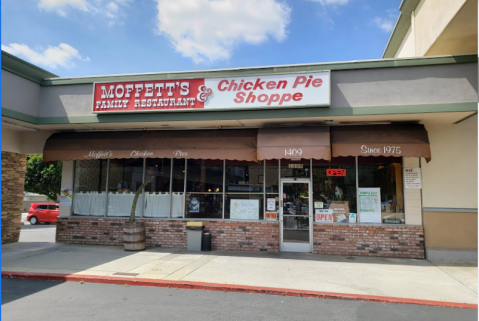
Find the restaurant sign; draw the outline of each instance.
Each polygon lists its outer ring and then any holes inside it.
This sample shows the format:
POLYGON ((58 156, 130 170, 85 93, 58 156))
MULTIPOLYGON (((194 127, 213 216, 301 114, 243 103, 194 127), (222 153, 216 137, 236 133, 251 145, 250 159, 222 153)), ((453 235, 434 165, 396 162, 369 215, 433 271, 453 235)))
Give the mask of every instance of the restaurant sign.
POLYGON ((314 107, 330 105, 330 71, 308 73, 228 78, 190 79, 179 79, 100 83, 94 83, 93 102, 93 113, 102 113, 146 112, 169 111, 204 110, 208 111, 217 110, 261 109, 266 108, 291 107, 314 107))

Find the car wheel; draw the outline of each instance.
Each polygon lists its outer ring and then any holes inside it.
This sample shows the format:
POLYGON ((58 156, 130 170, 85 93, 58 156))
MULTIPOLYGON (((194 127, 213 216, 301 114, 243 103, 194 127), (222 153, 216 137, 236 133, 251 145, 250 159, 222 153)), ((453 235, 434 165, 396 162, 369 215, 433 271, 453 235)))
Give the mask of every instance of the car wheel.
POLYGON ((30 219, 30 224, 32 225, 36 225, 38 223, 38 219, 34 216, 33 215, 30 219))
POLYGON ((47 225, 51 223, 52 222, 46 222, 43 224, 47 224, 47 225))

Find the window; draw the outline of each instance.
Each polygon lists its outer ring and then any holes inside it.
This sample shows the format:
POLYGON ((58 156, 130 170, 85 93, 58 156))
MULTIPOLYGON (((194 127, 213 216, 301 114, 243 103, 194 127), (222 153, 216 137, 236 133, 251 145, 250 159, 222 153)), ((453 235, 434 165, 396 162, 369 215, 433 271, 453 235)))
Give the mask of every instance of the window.
MULTIPOLYGON (((112 159, 110 161, 108 187, 108 216, 129 216, 131 212, 131 208, 136 191, 143 184, 143 159, 112 159)), ((137 201, 136 214, 138 216, 142 216, 143 198, 141 197, 137 201)))
POLYGON ((153 175, 153 180, 145 186, 144 192, 145 194, 144 198, 145 202, 144 217, 170 217, 170 208, 171 196, 170 192, 171 174, 171 159, 146 159, 145 176, 145 181, 149 180, 153 175))
POLYGON ((403 179, 402 158, 386 157, 358 157, 358 185, 361 192, 361 188, 380 188, 380 200, 381 212, 380 217, 372 218, 377 223, 405 224, 403 191, 403 179))
POLYGON ((325 223, 329 223, 333 222, 340 223, 357 223, 357 213, 356 172, 355 157, 341 157, 339 158, 333 158, 331 162, 320 160, 313 160, 313 205, 314 211, 323 214, 319 220, 325 223))
POLYGON ((278 160, 265 160, 265 182, 266 204, 266 212, 271 213, 276 213, 276 219, 279 220, 279 173, 278 160))
POLYGON ((281 177, 286 178, 290 177, 303 178, 310 178, 310 159, 301 159, 296 161, 288 159, 281 159, 281 177))
POLYGON ((264 189, 264 168, 262 163, 239 161, 226 161, 225 181, 226 185, 225 206, 225 219, 247 219, 254 220, 263 219, 264 189))
POLYGON ((187 218, 222 218, 223 204, 223 169, 224 161, 220 160, 197 160, 191 159, 187 161, 186 197, 185 212, 187 218))
POLYGON ((81 215, 104 216, 106 213, 106 185, 108 161, 106 160, 79 160, 75 162, 74 176, 73 203, 72 212, 73 210, 73 215, 81 215))

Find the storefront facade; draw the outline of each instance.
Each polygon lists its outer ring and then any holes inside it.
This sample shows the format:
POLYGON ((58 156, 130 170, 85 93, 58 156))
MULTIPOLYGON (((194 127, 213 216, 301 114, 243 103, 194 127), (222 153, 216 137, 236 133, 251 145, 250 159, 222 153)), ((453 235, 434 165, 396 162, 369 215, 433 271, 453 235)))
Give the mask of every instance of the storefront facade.
POLYGON ((422 194, 424 185, 422 167, 435 161, 434 146, 429 140, 428 126, 461 122, 477 113, 477 57, 464 56, 459 58, 442 57, 274 67, 200 72, 93 77, 73 79, 51 78, 43 81, 38 102, 37 128, 55 131, 46 141, 43 151, 45 161, 63 161, 62 191, 73 197, 63 197, 56 238, 58 242, 86 244, 122 245, 123 225, 129 215, 134 194, 142 183, 152 178, 142 194, 136 208, 137 219, 146 222, 147 246, 186 248, 186 221, 201 220, 212 237, 212 249, 263 251, 292 251, 328 254, 418 258, 425 258, 422 194))

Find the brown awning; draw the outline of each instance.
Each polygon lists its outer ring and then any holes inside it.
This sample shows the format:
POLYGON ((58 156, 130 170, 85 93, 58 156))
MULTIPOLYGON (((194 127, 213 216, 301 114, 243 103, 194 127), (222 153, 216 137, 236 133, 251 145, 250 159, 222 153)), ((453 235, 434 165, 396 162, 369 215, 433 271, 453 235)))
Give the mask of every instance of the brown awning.
POLYGON ((348 156, 382 156, 405 157, 424 157, 429 162, 431 158, 430 146, 427 132, 423 124, 392 124, 390 125, 376 125, 354 126, 331 127, 331 144, 333 157, 348 156))
POLYGON ((153 131, 109 132, 90 132, 86 133, 72 132, 55 133, 48 138, 44 147, 43 158, 45 162, 64 160, 131 158, 175 158, 198 159, 210 159, 256 161, 256 150, 257 130, 201 130, 179 131, 153 131))
POLYGON ((258 136, 258 160, 273 159, 320 159, 331 160, 330 143, 330 135, 328 126, 322 126, 320 127, 287 127, 265 128, 259 129, 258 136))

